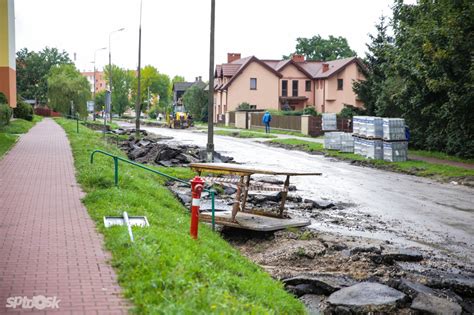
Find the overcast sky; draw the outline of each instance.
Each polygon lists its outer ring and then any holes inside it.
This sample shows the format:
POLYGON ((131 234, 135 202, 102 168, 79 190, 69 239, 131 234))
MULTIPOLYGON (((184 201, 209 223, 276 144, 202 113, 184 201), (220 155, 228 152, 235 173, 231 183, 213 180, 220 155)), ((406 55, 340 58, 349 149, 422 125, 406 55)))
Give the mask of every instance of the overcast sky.
MULTIPOLYGON (((374 26, 382 14, 391 16, 392 0, 233 0, 216 0, 216 20, 215 63, 226 62, 226 52, 240 52, 244 56, 253 55, 263 59, 280 59, 283 55, 294 51, 297 37, 309 37, 318 34, 324 37, 331 35, 345 37, 359 56, 364 56, 369 33, 374 33, 374 26)), ((37 51, 47 46, 67 51, 72 59, 76 52, 76 65, 81 71, 93 69, 94 50, 103 47, 108 47, 109 33, 123 27, 125 31, 112 34, 111 40, 112 62, 122 67, 136 69, 138 62, 138 29, 140 0, 15 0, 16 26, 16 49, 26 48, 37 51)), ((208 77, 209 53, 210 0, 143 0, 142 33, 142 66, 150 64, 169 76, 182 75, 188 80, 193 80, 197 76, 208 77)), ((108 50, 96 52, 98 70, 108 63, 108 50)))

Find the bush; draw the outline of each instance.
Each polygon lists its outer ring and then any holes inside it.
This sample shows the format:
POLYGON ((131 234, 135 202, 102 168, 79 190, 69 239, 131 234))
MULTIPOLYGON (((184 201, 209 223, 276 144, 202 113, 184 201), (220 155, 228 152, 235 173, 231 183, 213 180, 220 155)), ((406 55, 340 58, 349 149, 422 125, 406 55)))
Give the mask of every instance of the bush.
POLYGON ((4 104, 0 104, 0 127, 2 127, 9 124, 12 112, 11 108, 8 105, 4 104))
POLYGON ((306 115, 317 116, 318 114, 315 108, 313 107, 306 107, 303 111, 303 115, 306 115))
POLYGON ((243 102, 239 104, 237 108, 237 110, 247 110, 251 109, 250 104, 247 102, 243 102))
POLYGON ((345 106, 341 111, 338 116, 341 118, 353 119, 352 118, 353 116, 362 115, 366 115, 366 111, 364 109, 355 107, 353 106, 345 106))
POLYGON ((156 119, 158 117, 159 109, 157 106, 153 106, 149 109, 148 114, 149 118, 152 119, 156 119))
POLYGON ((8 106, 8 102, 7 98, 3 92, 0 92, 0 104, 7 104, 8 106))
POLYGON ((17 105, 17 106, 13 111, 15 118, 26 119, 24 120, 32 121, 33 119, 33 110, 32 106, 26 103, 22 102, 18 102, 17 105))

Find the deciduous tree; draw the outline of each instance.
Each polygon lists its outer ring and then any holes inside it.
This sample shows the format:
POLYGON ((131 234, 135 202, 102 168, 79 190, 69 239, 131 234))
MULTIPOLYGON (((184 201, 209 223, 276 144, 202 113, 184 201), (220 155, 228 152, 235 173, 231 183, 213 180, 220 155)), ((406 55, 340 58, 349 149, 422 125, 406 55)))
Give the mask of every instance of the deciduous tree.
MULTIPOLYGON (((337 37, 330 35, 328 39, 323 39, 320 35, 316 35, 310 38, 297 38, 297 41, 295 53, 303 55, 309 60, 325 61, 338 59, 355 56, 357 54, 350 47, 346 38, 340 36, 337 37)), ((283 56, 284 59, 289 59, 291 55, 283 56)))
POLYGON ((91 99, 90 85, 86 78, 71 64, 65 64, 52 67, 47 79, 49 104, 53 110, 66 114, 75 114, 76 111, 82 116, 87 116, 87 111, 86 102, 91 99), (74 113, 71 110, 71 101, 73 102, 74 106, 74 113))

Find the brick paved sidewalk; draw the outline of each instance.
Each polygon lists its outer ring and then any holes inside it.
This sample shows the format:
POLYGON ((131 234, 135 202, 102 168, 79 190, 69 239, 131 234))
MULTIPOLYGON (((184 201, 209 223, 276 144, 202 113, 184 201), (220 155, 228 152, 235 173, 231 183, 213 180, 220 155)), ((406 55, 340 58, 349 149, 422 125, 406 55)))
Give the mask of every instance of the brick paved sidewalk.
POLYGON ((32 310, 41 314, 53 312, 50 307, 40 311, 34 309, 22 310, 20 305, 15 309, 6 307, 8 297, 23 296, 30 298, 34 296, 57 297, 60 301, 56 310, 59 314, 108 314, 125 313, 129 305, 120 295, 121 290, 117 283, 115 273, 107 261, 110 257, 102 247, 103 240, 96 230, 94 224, 80 200, 82 193, 75 179, 75 173, 70 145, 63 129, 51 119, 44 119, 23 136, 16 145, 0 162, 0 314, 22 311, 32 314, 32 310))

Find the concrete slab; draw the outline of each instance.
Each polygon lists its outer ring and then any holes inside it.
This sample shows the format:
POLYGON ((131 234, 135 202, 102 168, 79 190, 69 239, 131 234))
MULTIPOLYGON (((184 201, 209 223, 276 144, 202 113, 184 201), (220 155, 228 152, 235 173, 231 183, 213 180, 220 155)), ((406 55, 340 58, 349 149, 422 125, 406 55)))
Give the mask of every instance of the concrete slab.
MULTIPOLYGON (((301 227, 310 225, 310 221, 307 219, 298 217, 290 218, 279 218, 266 216, 243 212, 239 212, 236 217, 236 223, 231 221, 232 213, 231 211, 215 212, 215 224, 238 228, 259 231, 274 231, 284 229, 291 227, 301 227)), ((201 221, 208 222, 212 222, 212 214, 209 212, 201 212, 199 218, 201 221)))

